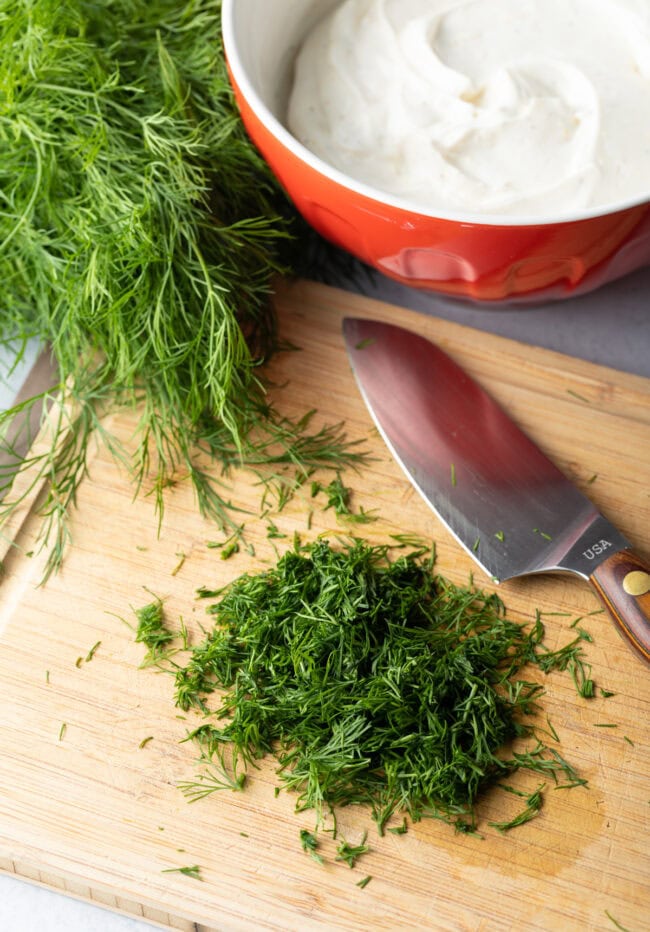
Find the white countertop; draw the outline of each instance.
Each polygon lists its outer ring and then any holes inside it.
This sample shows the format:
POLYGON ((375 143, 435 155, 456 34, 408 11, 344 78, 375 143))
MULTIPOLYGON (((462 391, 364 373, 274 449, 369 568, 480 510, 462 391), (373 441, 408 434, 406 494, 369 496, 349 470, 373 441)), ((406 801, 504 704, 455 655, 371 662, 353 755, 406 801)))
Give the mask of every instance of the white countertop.
MULTIPOLYGON (((542 346, 618 369, 650 377, 650 268, 636 273, 593 294, 563 302, 534 308, 516 309, 477 308, 403 287, 378 275, 362 276, 353 285, 339 281, 372 297, 529 343, 542 346)), ((132 919, 6 875, 0 875, 0 930, 24 932, 151 932, 153 926, 143 920, 132 919)), ((0 406, 7 406, 22 384, 35 358, 36 348, 31 346, 22 365, 4 382, 7 359, 0 354, 0 406)))

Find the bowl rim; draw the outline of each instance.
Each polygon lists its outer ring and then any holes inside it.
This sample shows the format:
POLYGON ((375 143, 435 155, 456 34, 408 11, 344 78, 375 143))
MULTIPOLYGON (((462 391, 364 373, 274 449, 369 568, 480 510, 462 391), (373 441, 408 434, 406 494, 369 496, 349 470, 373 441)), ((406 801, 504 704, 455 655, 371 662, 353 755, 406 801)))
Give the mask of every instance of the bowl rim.
POLYGON ((422 218, 462 224, 492 227, 542 227, 586 221, 620 213, 646 204, 650 209, 650 192, 618 202, 547 216, 477 213, 428 209, 408 199, 399 197, 373 187, 342 172, 316 155, 293 136, 262 100, 254 88, 243 65, 236 42, 233 13, 236 0, 222 0, 221 16, 223 48, 232 77, 248 105, 259 120, 289 151, 315 171, 341 186, 373 202, 422 218))

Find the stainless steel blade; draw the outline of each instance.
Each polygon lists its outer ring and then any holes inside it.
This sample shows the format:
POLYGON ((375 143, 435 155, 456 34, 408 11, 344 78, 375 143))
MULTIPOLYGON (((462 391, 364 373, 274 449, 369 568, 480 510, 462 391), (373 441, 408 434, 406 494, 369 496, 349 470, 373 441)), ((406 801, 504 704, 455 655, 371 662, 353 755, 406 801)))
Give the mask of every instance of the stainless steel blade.
POLYGON ((418 490, 467 551, 493 579, 503 580, 524 574, 568 570, 588 580, 598 565, 615 553, 630 546, 624 537, 533 443, 475 381, 444 352, 419 335, 399 327, 367 319, 345 319, 343 327, 346 346, 358 385, 378 428, 393 455, 418 490))

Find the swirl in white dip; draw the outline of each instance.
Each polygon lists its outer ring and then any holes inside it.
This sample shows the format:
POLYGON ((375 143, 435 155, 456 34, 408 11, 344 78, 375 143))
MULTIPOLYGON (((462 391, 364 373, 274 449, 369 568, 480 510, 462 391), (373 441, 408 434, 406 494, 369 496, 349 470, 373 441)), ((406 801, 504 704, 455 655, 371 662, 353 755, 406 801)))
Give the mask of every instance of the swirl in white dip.
POLYGON ((540 217, 603 206, 650 193, 650 0, 345 0, 308 35, 298 55, 288 113, 289 130, 307 147, 326 162, 367 185, 432 209, 540 217))

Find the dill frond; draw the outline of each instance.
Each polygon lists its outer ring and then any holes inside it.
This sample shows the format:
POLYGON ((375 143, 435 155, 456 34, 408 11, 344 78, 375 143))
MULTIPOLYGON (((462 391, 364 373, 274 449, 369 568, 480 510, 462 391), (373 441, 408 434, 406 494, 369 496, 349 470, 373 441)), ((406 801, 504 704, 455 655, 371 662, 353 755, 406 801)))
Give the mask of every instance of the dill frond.
POLYGON ((153 496, 161 519, 166 485, 181 473, 193 483, 201 511, 230 527, 230 504, 222 485, 202 464, 197 449, 229 464, 237 462, 336 465, 356 457, 337 426, 310 433, 305 423, 283 419, 267 401, 259 366, 275 348, 276 323, 269 299, 275 274, 286 272, 295 215, 243 130, 228 81, 221 40, 219 0, 116 0, 94 3, 83 0, 0 0, 0 88, 0 342, 20 347, 31 338, 50 348, 60 377, 47 398, 35 397, 0 416, 0 427, 9 463, 0 476, 1 522, 20 505, 9 489, 17 470, 48 489, 41 510, 44 544, 51 548, 48 572, 57 567, 69 536, 66 520, 85 472, 91 436, 98 435, 130 467, 137 490, 153 470, 153 496), (11 431, 17 417, 59 397, 61 412, 52 424, 52 443, 35 456, 22 457, 11 431), (118 404, 140 406, 136 453, 127 455, 102 428, 98 415, 118 404))

